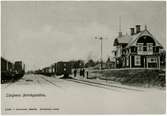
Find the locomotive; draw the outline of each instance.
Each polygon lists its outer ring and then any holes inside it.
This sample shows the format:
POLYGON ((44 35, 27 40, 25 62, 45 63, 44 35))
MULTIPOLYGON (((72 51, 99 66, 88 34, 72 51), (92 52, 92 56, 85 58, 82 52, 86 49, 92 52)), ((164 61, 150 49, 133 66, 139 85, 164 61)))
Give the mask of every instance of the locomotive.
POLYGON ((1 83, 5 83, 11 81, 15 81, 19 79, 24 75, 25 71, 25 65, 21 62, 23 61, 17 61, 14 63, 11 62, 2 57, 1 58, 1 83))

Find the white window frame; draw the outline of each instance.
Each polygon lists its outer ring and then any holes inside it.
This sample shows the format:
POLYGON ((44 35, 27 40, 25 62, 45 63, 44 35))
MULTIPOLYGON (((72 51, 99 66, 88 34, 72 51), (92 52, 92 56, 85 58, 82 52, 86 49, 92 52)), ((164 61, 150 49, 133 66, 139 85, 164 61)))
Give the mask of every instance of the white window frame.
POLYGON ((123 58, 123 66, 125 66, 125 58, 123 58))
POLYGON ((137 55, 136 57, 135 55, 135 66, 140 66, 141 64, 141 56, 137 55))
POLYGON ((147 50, 149 51, 153 51, 153 43, 147 43, 147 50), (151 49, 150 50, 150 48, 151 48, 151 49))
POLYGON ((143 50, 143 43, 137 43, 137 50, 138 52, 142 52, 143 50), (140 50, 139 48, 140 46, 140 50))
POLYGON ((129 66, 129 57, 127 57, 126 60, 126 66, 129 66))

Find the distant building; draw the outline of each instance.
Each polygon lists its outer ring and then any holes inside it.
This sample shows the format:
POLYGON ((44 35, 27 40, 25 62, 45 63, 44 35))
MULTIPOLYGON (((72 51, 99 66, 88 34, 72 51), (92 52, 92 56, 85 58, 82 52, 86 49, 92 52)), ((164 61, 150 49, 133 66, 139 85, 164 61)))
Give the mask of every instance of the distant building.
POLYGON ((114 45, 116 48, 117 49, 113 51, 116 65, 115 63, 116 68, 155 68, 160 68, 160 49, 164 48, 162 46, 152 34, 147 30, 147 26, 145 26, 145 29, 141 31, 140 26, 141 25, 136 25, 136 30, 135 32, 135 28, 129 28, 131 29, 131 33, 130 35, 126 34, 127 35, 122 35, 122 31, 121 33, 120 31, 118 36, 114 41, 114 45))

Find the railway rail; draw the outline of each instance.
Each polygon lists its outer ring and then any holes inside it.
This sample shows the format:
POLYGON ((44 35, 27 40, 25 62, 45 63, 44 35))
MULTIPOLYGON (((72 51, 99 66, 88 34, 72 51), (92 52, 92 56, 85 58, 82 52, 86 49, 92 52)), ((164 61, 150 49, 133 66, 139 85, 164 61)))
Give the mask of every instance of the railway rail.
POLYGON ((124 87, 123 87, 118 86, 114 85, 109 84, 111 85, 107 84, 106 84, 95 82, 93 82, 85 80, 80 80, 76 79, 72 78, 74 79, 68 79, 66 80, 78 83, 87 85, 97 87, 111 90, 112 88, 112 91, 114 87, 115 88, 127 90, 134 91, 138 91, 142 92, 143 90, 136 89, 124 87))
POLYGON ((46 81, 52 85, 62 89, 62 87, 51 81, 47 79, 42 76, 39 76, 40 78, 46 81))

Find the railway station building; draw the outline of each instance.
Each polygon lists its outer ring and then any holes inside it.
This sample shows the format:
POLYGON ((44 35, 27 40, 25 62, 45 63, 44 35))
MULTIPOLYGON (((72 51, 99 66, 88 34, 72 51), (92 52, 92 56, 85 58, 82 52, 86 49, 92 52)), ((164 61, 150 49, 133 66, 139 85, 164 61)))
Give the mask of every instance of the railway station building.
POLYGON ((134 28, 130 28, 130 34, 127 34, 123 35, 122 32, 119 32, 118 37, 115 38, 114 43, 115 50, 112 52, 114 53, 115 65, 116 68, 160 68, 160 49, 164 48, 162 46, 154 36, 148 31, 147 26, 142 30, 140 25, 136 25, 136 27, 134 28))

